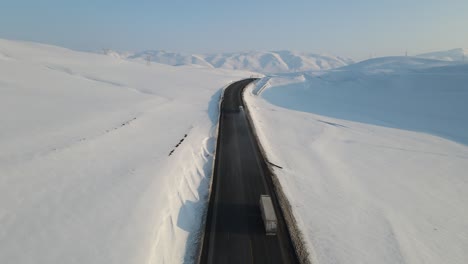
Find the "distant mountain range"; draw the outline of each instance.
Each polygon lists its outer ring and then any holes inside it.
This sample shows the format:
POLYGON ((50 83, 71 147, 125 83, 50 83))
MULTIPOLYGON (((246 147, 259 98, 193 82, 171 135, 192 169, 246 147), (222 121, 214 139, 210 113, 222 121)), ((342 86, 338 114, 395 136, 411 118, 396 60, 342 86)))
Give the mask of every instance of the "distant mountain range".
POLYGON ((352 59, 344 57, 287 51, 276 51, 262 52, 258 51, 229 53, 203 54, 196 55, 162 51, 156 50, 157 51, 150 50, 132 54, 124 57, 131 60, 149 60, 152 62, 167 64, 175 66, 188 65, 197 65, 207 67, 240 70, 245 70, 264 73, 284 73, 310 71, 326 70, 345 66, 354 63, 352 59))
POLYGON ((468 49, 460 48, 456 48, 458 49, 454 49, 445 51, 440 51, 428 53, 421 54, 417 56, 423 58, 440 60, 447 61, 468 61, 468 49))
MULTIPOLYGON (((355 63, 352 58, 328 55, 322 55, 311 53, 288 51, 269 51, 265 52, 259 51, 205 54, 187 54, 175 52, 169 52, 161 50, 150 50, 133 53, 122 53, 111 50, 105 50, 104 53, 110 56, 122 58, 122 59, 148 61, 176 66, 188 65, 215 68, 219 68, 237 70, 244 70, 269 74, 300 72, 328 70, 350 65, 355 63)), ((421 54, 414 57, 445 61, 468 61, 468 49, 459 48, 455 49, 421 54)))

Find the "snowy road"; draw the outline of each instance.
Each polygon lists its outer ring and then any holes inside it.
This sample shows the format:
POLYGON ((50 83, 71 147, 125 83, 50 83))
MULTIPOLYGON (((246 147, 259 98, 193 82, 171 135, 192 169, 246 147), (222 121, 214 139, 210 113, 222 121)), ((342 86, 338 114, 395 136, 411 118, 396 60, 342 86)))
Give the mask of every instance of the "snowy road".
POLYGON ((283 218, 271 187, 271 182, 268 176, 269 171, 262 156, 243 109, 242 94, 244 87, 254 80, 248 79, 233 84, 226 89, 222 105, 217 155, 215 163, 215 173, 213 183, 213 189, 210 202, 201 259, 201 263, 296 263, 297 259, 283 218), (266 236, 263 225, 258 204, 260 194, 269 194, 273 198, 279 223, 279 228, 277 236, 266 236))

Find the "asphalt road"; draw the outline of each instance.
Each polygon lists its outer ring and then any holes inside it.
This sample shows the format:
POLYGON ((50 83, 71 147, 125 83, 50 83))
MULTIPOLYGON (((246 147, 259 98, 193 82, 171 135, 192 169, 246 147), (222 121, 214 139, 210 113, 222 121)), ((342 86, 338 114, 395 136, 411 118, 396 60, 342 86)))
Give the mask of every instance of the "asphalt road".
POLYGON ((268 168, 260 152, 245 111, 238 106, 244 106, 242 99, 242 94, 244 87, 255 79, 247 79, 231 84, 225 91, 221 108, 221 112, 217 150, 214 170, 213 187, 209 204, 205 233, 201 255, 201 263, 246 263, 298 263, 286 226, 273 190, 268 168), (278 232, 276 236, 266 236, 259 207, 260 194, 269 194, 272 198, 278 220, 278 232))

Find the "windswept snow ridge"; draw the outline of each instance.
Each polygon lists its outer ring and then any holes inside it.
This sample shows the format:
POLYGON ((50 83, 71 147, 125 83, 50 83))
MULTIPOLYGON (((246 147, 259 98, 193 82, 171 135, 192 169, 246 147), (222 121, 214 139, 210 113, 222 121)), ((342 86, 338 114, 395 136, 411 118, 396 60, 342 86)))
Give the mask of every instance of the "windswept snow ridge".
POLYGON ((301 75, 294 78, 269 78, 270 87, 257 96, 254 87, 247 91, 245 96, 259 136, 270 162, 279 165, 274 170, 289 201, 307 243, 312 263, 443 263, 460 264, 468 262, 468 214, 466 207, 468 203, 466 171, 468 171, 468 90, 468 72, 466 66, 429 60, 393 57, 371 60, 317 76, 301 75))
POLYGON ((47 45, 0 40, 0 179, 0 263, 180 263, 192 260, 206 200, 214 146, 214 127, 217 121, 218 103, 221 88, 230 81, 248 77, 251 73, 188 67, 178 68, 160 64, 148 65, 124 60, 119 57, 77 52, 47 45), (168 157, 177 144, 176 150, 168 157))

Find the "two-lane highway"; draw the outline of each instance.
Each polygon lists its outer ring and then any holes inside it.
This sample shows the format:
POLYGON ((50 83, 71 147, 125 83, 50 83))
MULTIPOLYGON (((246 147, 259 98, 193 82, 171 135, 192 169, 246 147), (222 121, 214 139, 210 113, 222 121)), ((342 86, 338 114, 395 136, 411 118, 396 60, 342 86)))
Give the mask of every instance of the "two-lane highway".
POLYGON ((217 150, 214 170, 212 191, 210 199, 202 251, 200 263, 298 263, 297 258, 273 189, 270 177, 270 172, 260 151, 243 107, 242 93, 245 87, 256 79, 246 79, 232 84, 225 90, 221 110, 217 150), (276 236, 266 236, 259 207, 260 194, 267 194, 271 196, 274 204, 278 221, 278 232, 276 236))

